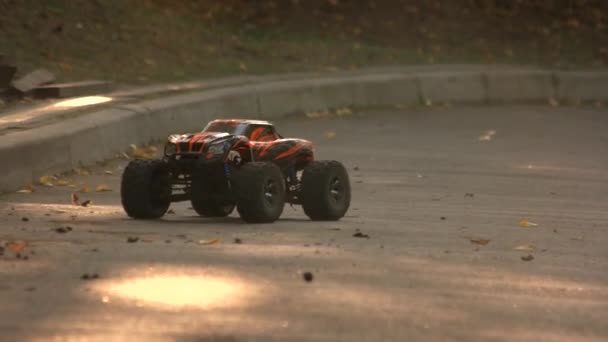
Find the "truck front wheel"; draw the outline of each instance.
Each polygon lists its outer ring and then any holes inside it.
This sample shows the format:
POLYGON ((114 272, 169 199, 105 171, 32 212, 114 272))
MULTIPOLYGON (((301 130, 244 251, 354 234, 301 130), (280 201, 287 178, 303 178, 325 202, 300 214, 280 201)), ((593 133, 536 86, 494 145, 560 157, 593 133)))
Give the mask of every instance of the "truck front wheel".
POLYGON ((237 210, 243 220, 249 223, 268 223, 276 221, 281 215, 283 211, 286 198, 285 179, 279 167, 273 163, 269 162, 251 162, 244 165, 235 173, 233 183, 233 189, 237 204, 237 210))

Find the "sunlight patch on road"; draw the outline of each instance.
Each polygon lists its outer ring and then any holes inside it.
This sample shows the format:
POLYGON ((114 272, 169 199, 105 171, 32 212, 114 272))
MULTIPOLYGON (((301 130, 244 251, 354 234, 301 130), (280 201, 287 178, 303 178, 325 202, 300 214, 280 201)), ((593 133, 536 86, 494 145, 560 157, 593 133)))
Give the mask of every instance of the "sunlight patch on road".
POLYGON ((52 203, 34 203, 30 202, 26 203, 14 202, 5 202, 3 206, 8 207, 12 207, 16 210, 26 213, 39 213, 48 212, 56 214, 76 214, 88 216, 102 216, 125 213, 120 205, 99 205, 94 202, 85 207, 79 205, 52 203))
POLYGON ((157 309, 173 309, 178 308, 201 309, 212 309, 247 306, 253 302, 254 294, 261 292, 257 285, 250 284, 238 278, 230 276, 203 273, 194 269, 190 271, 170 272, 163 272, 151 271, 144 275, 133 273, 133 276, 100 282, 97 290, 101 295, 101 302, 111 304, 116 300, 125 300, 136 306, 151 306, 157 309))
POLYGON ((113 98, 104 96, 87 96, 85 97, 74 98, 61 101, 45 106, 17 112, 13 114, 6 115, 0 118, 0 128, 6 128, 2 125, 11 125, 20 124, 37 119, 44 119, 45 117, 54 115, 73 108, 95 105, 109 102, 113 100, 113 98))
POLYGON ((87 96, 85 97, 81 97, 67 100, 59 102, 54 104, 53 107, 68 107, 70 108, 75 107, 79 107, 92 105, 104 103, 112 101, 112 97, 98 96, 87 96))

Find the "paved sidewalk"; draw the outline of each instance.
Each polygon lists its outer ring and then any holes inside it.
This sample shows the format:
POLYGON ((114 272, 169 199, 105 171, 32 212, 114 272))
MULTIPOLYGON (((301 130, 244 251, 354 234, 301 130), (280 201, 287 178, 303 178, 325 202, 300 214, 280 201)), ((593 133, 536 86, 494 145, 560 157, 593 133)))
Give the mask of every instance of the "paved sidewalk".
POLYGON ((31 129, 63 121, 104 109, 117 107, 138 102, 147 99, 159 98, 192 92, 241 85, 309 78, 365 75, 366 74, 396 74, 424 72, 499 70, 509 71, 540 70, 535 68, 502 65, 492 66, 466 65, 435 65, 431 66, 389 67, 380 67, 351 71, 315 73, 298 73, 260 76, 254 75, 229 77, 220 79, 203 80, 178 83, 141 86, 128 86, 122 85, 115 91, 105 94, 98 94, 90 96, 95 98, 76 101, 73 99, 62 99, 35 101, 30 104, 23 104, 0 111, 0 135, 31 129))

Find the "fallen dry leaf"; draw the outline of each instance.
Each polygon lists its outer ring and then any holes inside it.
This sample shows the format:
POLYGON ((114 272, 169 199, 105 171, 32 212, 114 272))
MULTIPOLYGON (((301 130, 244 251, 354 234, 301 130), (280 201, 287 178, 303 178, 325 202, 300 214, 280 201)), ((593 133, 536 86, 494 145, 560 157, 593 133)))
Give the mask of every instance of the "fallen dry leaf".
POLYGON ((349 116, 353 114, 352 110, 348 108, 340 108, 336 110, 336 114, 338 117, 349 116))
POLYGON ((78 175, 82 176, 86 176, 90 175, 90 171, 83 169, 76 169, 76 171, 78 174, 78 175))
POLYGON ((9 250, 15 254, 18 254, 22 252, 28 245, 28 243, 24 241, 16 241, 12 242, 9 242, 7 246, 9 250))
POLYGON ((331 115, 332 114, 328 111, 312 111, 314 112, 309 112, 305 114, 308 118, 313 119, 317 119, 321 118, 330 117, 331 115))
POLYGON ((107 170, 103 172, 105 173, 103 174, 109 175, 113 175, 113 172, 109 170, 107 170))
POLYGON ((309 272, 304 272, 302 275, 304 281, 308 282, 312 282, 314 278, 314 277, 313 273, 309 272))
POLYGON ((85 185, 78 191, 82 193, 86 193, 90 192, 90 188, 86 185, 85 185))
POLYGON ((580 23, 578 19, 574 18, 568 18, 565 24, 568 27, 576 29, 577 28, 580 26, 580 23))
POLYGON ((519 225, 522 227, 527 228, 534 227, 538 226, 538 224, 531 222, 526 218, 522 218, 521 220, 520 218, 519 225))
POLYGON ((554 98, 549 98, 548 100, 548 104, 553 107, 557 107, 559 106, 559 102, 554 98))
POLYGON ((210 240, 199 240, 198 243, 200 245, 212 245, 220 243, 222 241, 219 239, 214 239, 210 240))
POLYGON ((527 254, 529 255, 521 256, 521 260, 526 261, 530 261, 534 260, 534 256, 531 254, 527 254))
POLYGON ((91 203, 91 201, 90 200, 86 200, 82 202, 81 205, 83 207, 88 207, 91 203))
POLYGON ((74 205, 79 205, 79 197, 76 193, 72 193, 71 196, 71 203, 74 205))
POLYGON ((324 133, 326 138, 328 139, 332 139, 336 137, 336 132, 334 131, 327 131, 324 133))
POLYGON ((17 193, 31 193, 35 191, 35 187, 31 185, 29 185, 17 191, 17 193))
POLYGON ((112 191, 111 188, 104 184, 99 184, 101 185, 97 185, 95 189, 96 192, 105 192, 112 191))
POLYGON ((474 239, 469 239, 469 241, 473 244, 482 245, 486 245, 492 240, 480 238, 472 238, 474 239))
POLYGON ((365 234, 361 232, 355 232, 357 233, 353 234, 353 237, 362 238, 370 238, 368 234, 365 234))
POLYGON ((536 247, 533 245, 521 245, 516 247, 515 246, 514 250, 521 251, 523 251, 532 252, 536 250, 536 247))
POLYGON ((132 150, 132 153, 133 157, 141 159, 155 159, 157 156, 158 149, 154 146, 139 147, 135 144, 131 144, 130 146, 132 150))
POLYGON ((58 233, 63 234, 64 234, 73 230, 72 227, 68 226, 63 226, 61 227, 53 228, 52 230, 58 233))
POLYGON ((60 179, 55 182, 56 187, 57 186, 66 186, 70 185, 70 182, 68 180, 62 179, 60 179))
POLYGON ((53 184, 57 179, 56 177, 52 176, 41 176, 38 181, 39 184, 42 185, 51 187, 55 185, 53 184))
POLYGON ((478 138, 479 141, 488 141, 492 140, 493 137, 496 133, 497 132, 493 130, 489 130, 485 132, 480 136, 478 138))
POLYGON ((91 274, 84 273, 80 278, 83 280, 91 280, 98 279, 99 277, 99 275, 97 273, 91 274))
POLYGON ((306 115, 305 116, 312 119, 319 118, 320 116, 318 112, 308 112, 304 114, 306 115))

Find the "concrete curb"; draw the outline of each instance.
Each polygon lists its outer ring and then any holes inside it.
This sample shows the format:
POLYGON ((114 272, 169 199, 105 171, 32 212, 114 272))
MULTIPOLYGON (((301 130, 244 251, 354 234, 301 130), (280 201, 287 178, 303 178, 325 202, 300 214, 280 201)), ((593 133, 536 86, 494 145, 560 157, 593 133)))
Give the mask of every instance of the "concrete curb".
POLYGON ((226 117, 246 117, 272 119, 291 113, 321 110, 332 108, 355 106, 415 105, 441 102, 466 103, 546 102, 550 99, 577 101, 608 100, 608 72, 558 72, 518 68, 493 69, 470 66, 445 71, 415 70, 408 68, 396 68, 323 77, 280 79, 254 84, 237 85, 142 101, 132 104, 118 106, 43 127, 0 136, 0 171, 3 176, 0 180, 0 192, 13 191, 45 174, 53 174, 113 157, 131 144, 144 144, 176 132, 200 130, 210 119, 226 117))

